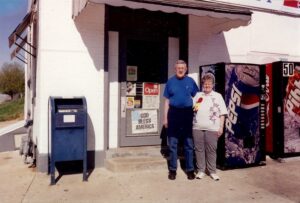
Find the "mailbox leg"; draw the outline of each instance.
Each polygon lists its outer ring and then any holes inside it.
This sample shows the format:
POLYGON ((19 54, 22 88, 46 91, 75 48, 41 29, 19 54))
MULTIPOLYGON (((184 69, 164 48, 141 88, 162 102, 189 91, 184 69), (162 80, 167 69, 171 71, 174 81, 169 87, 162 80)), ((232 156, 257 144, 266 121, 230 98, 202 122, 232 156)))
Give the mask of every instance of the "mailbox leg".
POLYGON ((85 158, 83 161, 83 181, 87 181, 87 161, 85 158))
POLYGON ((51 181, 50 179, 50 185, 55 185, 55 163, 56 162, 52 161, 50 163, 50 177, 51 181))

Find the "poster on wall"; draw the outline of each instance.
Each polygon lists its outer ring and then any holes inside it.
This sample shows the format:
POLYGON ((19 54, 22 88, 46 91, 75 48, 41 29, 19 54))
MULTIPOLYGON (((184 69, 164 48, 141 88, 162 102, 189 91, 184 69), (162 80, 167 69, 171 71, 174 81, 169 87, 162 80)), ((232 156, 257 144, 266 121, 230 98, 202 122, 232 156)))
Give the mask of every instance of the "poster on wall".
POLYGON ((157 83, 143 83, 143 108, 146 109, 159 109, 160 95, 160 85, 157 83))
POLYGON ((158 118, 157 110, 134 110, 131 112, 132 126, 132 134, 152 133, 157 133, 158 129, 158 121, 157 116, 158 118))
POLYGON ((126 102, 126 107, 127 109, 131 109, 134 108, 134 97, 126 97, 127 101, 126 102))
POLYGON ((129 81, 137 81, 137 70, 138 70, 137 66, 127 66, 126 76, 126 80, 129 81))
POLYGON ((140 96, 136 96, 134 99, 134 108, 142 108, 142 97, 140 96))
POLYGON ((126 95, 131 96, 135 96, 136 94, 136 84, 132 82, 127 82, 126 85, 126 95))

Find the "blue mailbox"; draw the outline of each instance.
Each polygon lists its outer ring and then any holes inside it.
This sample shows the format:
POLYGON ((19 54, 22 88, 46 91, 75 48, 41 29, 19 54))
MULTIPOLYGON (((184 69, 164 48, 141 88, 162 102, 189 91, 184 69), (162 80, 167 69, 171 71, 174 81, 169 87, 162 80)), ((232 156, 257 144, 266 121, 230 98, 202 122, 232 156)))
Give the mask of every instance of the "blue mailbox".
POLYGON ((51 185, 55 185, 55 163, 57 162, 83 160, 83 181, 87 181, 87 109, 86 100, 84 97, 76 98, 67 98, 49 97, 49 114, 50 118, 49 121, 49 129, 50 133, 49 138, 49 161, 51 180, 51 185))

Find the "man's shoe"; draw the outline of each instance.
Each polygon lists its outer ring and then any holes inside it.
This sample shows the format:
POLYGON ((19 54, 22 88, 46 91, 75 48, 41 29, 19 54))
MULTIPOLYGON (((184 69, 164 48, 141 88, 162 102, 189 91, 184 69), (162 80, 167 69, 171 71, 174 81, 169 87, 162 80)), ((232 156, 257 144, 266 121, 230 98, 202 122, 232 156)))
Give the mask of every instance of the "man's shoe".
POLYGON ((176 178, 176 171, 174 171, 170 170, 169 173, 168 177, 170 181, 171 180, 175 180, 176 178))
POLYGON ((187 172, 187 177, 190 181, 191 180, 195 179, 195 176, 194 171, 191 171, 187 172))
POLYGON ((210 176, 213 180, 218 181, 220 180, 219 176, 217 174, 213 173, 211 174, 210 175, 210 176))
POLYGON ((200 179, 204 178, 205 174, 206 173, 200 172, 199 171, 196 175, 196 179, 200 179))

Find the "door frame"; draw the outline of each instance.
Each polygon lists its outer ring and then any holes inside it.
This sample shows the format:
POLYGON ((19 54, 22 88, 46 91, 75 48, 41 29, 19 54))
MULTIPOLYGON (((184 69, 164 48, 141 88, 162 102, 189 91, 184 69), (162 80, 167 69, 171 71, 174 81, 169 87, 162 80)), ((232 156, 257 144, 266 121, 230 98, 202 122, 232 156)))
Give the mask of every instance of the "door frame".
POLYGON ((121 99, 120 106, 121 104, 120 110, 121 109, 119 121, 120 121, 119 145, 122 147, 129 146, 138 146, 155 145, 159 145, 161 141, 160 140, 162 128, 163 114, 164 105, 163 104, 163 92, 168 75, 168 37, 163 36, 158 38, 154 36, 146 35, 132 34, 124 33, 120 33, 119 42, 119 68, 120 94, 121 99), (161 77, 159 82, 160 84, 160 101, 158 119, 158 135, 140 136, 127 136, 126 121, 126 109, 125 105, 126 95, 122 92, 125 92, 124 88, 126 84, 126 74, 127 58, 126 54, 127 48, 127 40, 135 40, 148 41, 159 42, 163 50, 164 56, 162 56, 163 64, 160 71, 161 77), (124 112, 121 112, 125 110, 125 118, 124 116, 124 112))
MULTIPOLYGON (((109 102, 108 122, 108 136, 107 140, 109 148, 128 146, 139 146, 142 144, 134 144, 121 141, 121 134, 123 133, 121 129, 121 119, 122 107, 121 86, 122 82, 121 78, 125 78, 121 70, 122 61, 121 50, 123 38, 127 36, 136 36, 144 38, 150 38, 165 40, 167 49, 166 53, 167 55, 165 63, 166 81, 161 82, 161 90, 164 90, 165 84, 168 78, 168 74, 173 73, 174 64, 176 60, 181 59, 188 61, 188 16, 176 13, 165 13, 157 11, 152 11, 141 9, 133 9, 122 7, 106 6, 105 23, 105 28, 112 41, 109 39, 107 46, 107 51, 113 51, 112 53, 107 52, 107 60, 109 76, 109 92, 107 96, 109 102), (113 82, 118 80, 118 85, 113 82), (114 102, 112 106, 110 102, 114 102), (114 122, 116 126, 114 128, 114 122)), ((164 110, 164 100, 160 99, 160 109, 164 110)), ((146 145, 154 145, 150 141, 146 145)), ((158 140, 155 145, 160 143, 158 138, 158 140)), ((161 91, 161 96, 162 98, 163 91, 161 91)))

